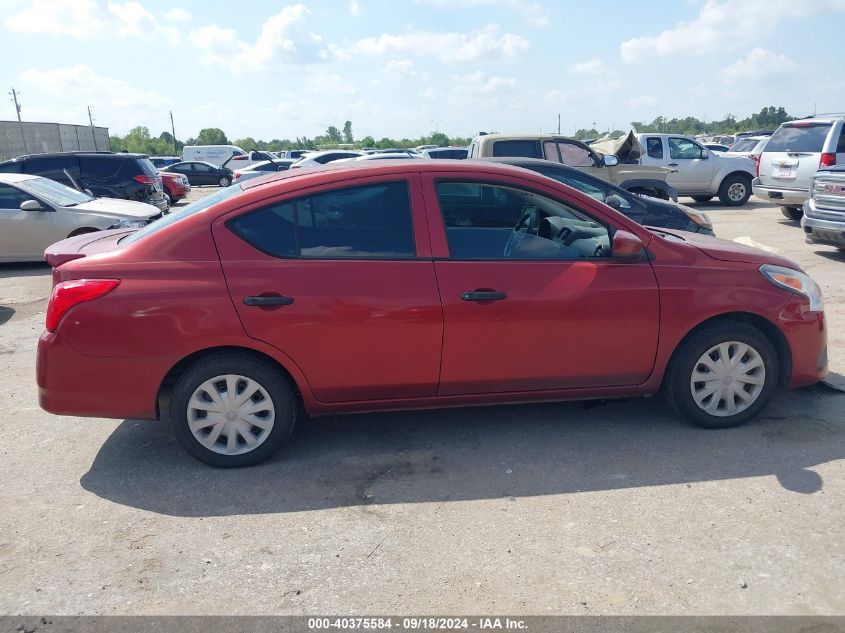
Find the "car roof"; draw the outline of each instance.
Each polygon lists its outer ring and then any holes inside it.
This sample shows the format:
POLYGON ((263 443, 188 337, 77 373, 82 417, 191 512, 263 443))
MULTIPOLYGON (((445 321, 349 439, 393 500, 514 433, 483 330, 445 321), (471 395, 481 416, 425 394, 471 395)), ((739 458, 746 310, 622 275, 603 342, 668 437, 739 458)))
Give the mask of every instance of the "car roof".
POLYGON ((788 121, 781 124, 783 126, 789 126, 797 124, 802 125, 808 125, 814 123, 822 123, 820 124, 831 123, 845 119, 845 115, 837 115, 835 116, 826 116, 810 117, 802 119, 797 119, 792 121, 788 121))
MULTIPOLYGON (((446 171, 456 174, 466 172, 468 176, 481 171, 515 175, 515 170, 519 170, 519 174, 524 177, 524 170, 508 165, 495 163, 491 161, 458 161, 446 159, 417 160, 398 159, 394 160, 387 159, 383 160, 357 161, 340 164, 331 163, 317 167, 311 167, 272 173, 266 178, 247 181, 240 186, 244 191, 259 187, 265 187, 292 179, 300 181, 303 187, 337 181, 337 172, 346 171, 351 178, 359 177, 411 173, 446 171)), ((544 178, 538 174, 538 178, 544 178)))
POLYGON ((28 174, 4 173, 0 173, 0 182, 7 184, 13 184, 29 180, 33 180, 42 177, 28 174))
POLYGON ((517 134, 495 133, 490 133, 476 136, 475 140, 483 139, 498 140, 544 140, 557 139, 578 140, 559 134, 517 134))
POLYGON ((25 154, 3 162, 8 162, 36 158, 46 158, 71 156, 82 157, 106 157, 110 158, 115 157, 122 159, 130 158, 134 159, 141 158, 149 158, 146 154, 103 151, 71 151, 67 152, 51 152, 32 154, 25 154))

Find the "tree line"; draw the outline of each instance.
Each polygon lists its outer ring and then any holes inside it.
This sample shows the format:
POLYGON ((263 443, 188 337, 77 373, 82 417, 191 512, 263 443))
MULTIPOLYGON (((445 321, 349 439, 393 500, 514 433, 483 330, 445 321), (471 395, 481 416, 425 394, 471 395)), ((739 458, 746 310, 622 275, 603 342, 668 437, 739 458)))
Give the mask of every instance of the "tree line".
MULTIPOLYGON (((174 138, 170 132, 164 131, 158 137, 151 136, 148 128, 141 126, 133 128, 126 136, 111 136, 111 150, 152 155, 181 155, 184 145, 235 145, 245 150, 280 151, 292 149, 317 149, 346 144, 361 148, 365 147, 386 148, 408 148, 428 144, 440 146, 467 146, 472 141, 471 137, 452 137, 438 131, 419 138, 406 138, 397 139, 386 137, 377 139, 369 135, 359 139, 354 138, 351 121, 346 121, 341 128, 331 124, 323 134, 310 138, 304 136, 293 139, 274 139, 267 141, 248 137, 230 140, 222 129, 216 128, 206 128, 201 130, 196 138, 189 138, 182 142, 174 138)), ((743 130, 776 129, 780 123, 795 119, 782 107, 769 106, 741 120, 732 114, 727 114, 721 120, 703 121, 695 117, 669 118, 659 116, 650 122, 632 122, 632 126, 639 132, 661 132, 686 135, 707 134, 713 135, 730 134, 743 130)), ((583 128, 576 131, 574 135, 575 139, 593 139, 608 133, 615 137, 624 134, 622 130, 601 130, 583 128)))

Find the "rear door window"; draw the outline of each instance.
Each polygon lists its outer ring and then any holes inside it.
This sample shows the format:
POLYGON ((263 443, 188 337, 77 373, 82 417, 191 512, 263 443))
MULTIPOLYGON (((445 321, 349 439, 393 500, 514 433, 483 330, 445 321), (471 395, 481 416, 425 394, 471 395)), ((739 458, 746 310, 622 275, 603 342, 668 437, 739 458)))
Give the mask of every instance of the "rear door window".
POLYGON ((824 142, 831 127, 831 123, 816 123, 818 124, 783 125, 770 137, 765 147, 765 152, 802 152, 819 153, 823 151, 824 142))
POLYGON ((518 157, 541 158, 539 141, 529 140, 504 140, 493 143, 493 156, 500 157, 518 157))
POLYGON ((662 139, 658 137, 650 137, 646 139, 647 143, 647 153, 649 157, 657 159, 663 159, 663 148, 662 139))
POLYGON ((64 171, 67 170, 72 178, 76 179, 80 178, 79 160, 77 156, 71 155, 70 156, 50 157, 32 157, 27 159, 25 163, 25 172, 31 174, 38 175, 70 185, 70 181, 64 171))
POLYGON ((84 156, 80 158, 80 164, 81 174, 83 178, 109 179, 115 178, 123 162, 128 162, 121 159, 114 159, 110 157, 100 156, 94 156, 88 157, 84 156))
POLYGON ((266 253, 278 257, 297 257, 317 259, 350 258, 363 259, 392 259, 415 257, 415 251, 410 200, 406 182, 392 182, 339 189, 303 197, 246 214, 229 222, 229 228, 248 243, 266 253))

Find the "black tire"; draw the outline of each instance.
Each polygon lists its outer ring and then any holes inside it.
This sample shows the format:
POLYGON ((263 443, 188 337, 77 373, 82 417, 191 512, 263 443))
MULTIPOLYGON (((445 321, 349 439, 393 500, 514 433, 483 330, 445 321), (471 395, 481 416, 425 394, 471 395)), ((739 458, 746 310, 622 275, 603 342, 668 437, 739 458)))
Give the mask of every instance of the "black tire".
POLYGON ((219 179, 218 183, 220 187, 226 187, 230 186, 231 182, 231 180, 227 177, 224 176, 219 179))
POLYGON ((729 174, 722 182, 719 188, 718 195, 720 201, 723 205, 732 207, 744 205, 750 197, 752 192, 750 177, 742 174, 729 174), (741 196, 737 194, 741 192, 741 196))
POLYGON ((182 447, 197 460, 214 467, 227 468, 250 466, 266 461, 285 443, 292 433, 297 417, 297 404, 290 384, 271 363, 249 355, 232 352, 223 352, 203 358, 187 368, 176 381, 170 399, 169 415, 175 436, 182 447), (276 411, 273 426, 266 438, 251 451, 236 455, 225 455, 206 448, 194 436, 190 429, 188 421, 188 404, 194 393, 205 381, 227 374, 234 374, 246 377, 258 383, 268 394, 276 411))
POLYGON ((663 387, 664 395, 673 410, 697 426, 710 429, 730 428, 743 424, 758 415, 769 402, 779 382, 779 367, 776 350, 770 340, 759 330, 749 325, 735 321, 723 321, 702 327, 686 339, 675 352, 667 370, 663 387), (693 397, 691 378, 700 358, 714 346, 729 340, 747 344, 757 352, 762 359, 765 375, 763 387, 751 405, 734 415, 724 416, 711 415, 699 406, 693 397))
POLYGON ((780 209, 783 215, 787 218, 793 221, 800 221, 803 216, 803 209, 800 207, 793 207, 780 205, 780 209))
POLYGON ((168 209, 173 206, 174 203, 173 202, 170 195, 167 193, 165 193, 165 197, 168 207, 168 209))
POLYGON ((694 201, 700 203, 705 203, 710 201, 714 196, 712 195, 700 195, 696 196, 691 196, 694 201))

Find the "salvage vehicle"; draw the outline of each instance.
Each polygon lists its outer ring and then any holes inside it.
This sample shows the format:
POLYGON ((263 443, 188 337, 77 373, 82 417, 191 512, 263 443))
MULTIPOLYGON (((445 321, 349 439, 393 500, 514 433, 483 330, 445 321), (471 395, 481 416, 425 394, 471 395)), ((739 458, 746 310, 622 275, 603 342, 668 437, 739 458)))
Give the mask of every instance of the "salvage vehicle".
MULTIPOLYGON (((667 176, 671 173, 671 169, 638 165, 636 160, 631 160, 631 164, 620 164, 620 160, 612 150, 601 154, 593 147, 574 139, 553 135, 534 134, 530 135, 480 134, 470 144, 467 158, 508 157, 542 158, 580 169, 629 191, 668 200, 673 199, 674 190, 667 182, 667 176)), ((616 149, 631 154, 637 151, 622 141, 616 149)))
POLYGON ((188 179, 185 175, 164 171, 159 172, 161 177, 166 199, 170 207, 180 200, 185 198, 190 193, 191 187, 188 179))
POLYGON ((162 213, 154 206, 142 202, 105 198, 96 198, 52 180, 38 176, 23 174, 0 174, 0 262, 30 262, 43 260, 43 251, 49 245, 65 238, 117 227, 141 227, 160 217, 162 213))
POLYGON ((604 203, 640 224, 647 226, 714 235, 712 223, 707 214, 682 204, 629 192, 580 170, 547 160, 526 158, 486 158, 480 160, 506 164, 534 171, 572 187, 604 203))
POLYGON ((845 250, 845 164, 820 169, 811 179, 810 190, 810 198, 804 203, 801 224, 808 243, 826 244, 836 246, 841 250, 845 250))
POLYGON ((216 467, 253 465, 270 457, 289 437, 301 409, 311 415, 486 404, 648 396, 662 391, 676 412, 706 428, 734 427, 760 414, 777 388, 813 384, 827 375, 826 328, 820 288, 798 265, 783 257, 705 235, 648 229, 580 191, 525 169, 477 161, 406 160, 365 162, 282 172, 224 189, 136 231, 119 230, 64 240, 46 249, 54 283, 36 359, 39 402, 46 411, 64 415, 142 419, 168 418, 179 442, 193 457, 216 467))
POLYGON ((645 151, 640 157, 641 164, 648 165, 670 167, 674 170, 667 180, 677 189, 679 195, 690 196, 697 202, 705 202, 717 195, 722 204, 728 206, 739 206, 745 204, 751 195, 751 182, 756 172, 756 164, 748 158, 731 156, 720 152, 714 152, 692 139, 682 135, 654 133, 641 133, 636 136, 645 151))
POLYGON ((801 219, 804 202, 810 197, 810 181, 817 170, 845 163, 845 115, 821 116, 783 123, 769 139, 763 149, 758 164, 759 171, 752 184, 754 193, 759 198, 779 205, 784 216, 793 220, 801 219))

